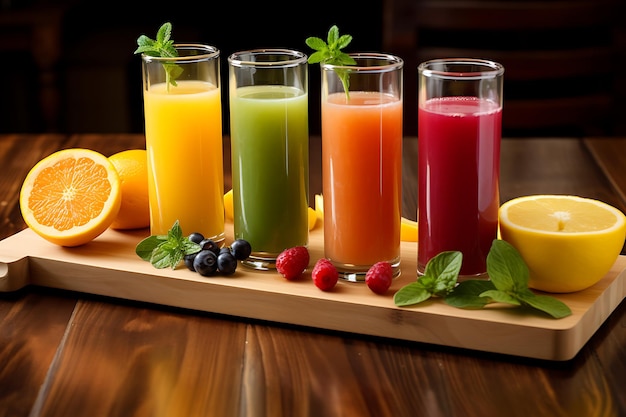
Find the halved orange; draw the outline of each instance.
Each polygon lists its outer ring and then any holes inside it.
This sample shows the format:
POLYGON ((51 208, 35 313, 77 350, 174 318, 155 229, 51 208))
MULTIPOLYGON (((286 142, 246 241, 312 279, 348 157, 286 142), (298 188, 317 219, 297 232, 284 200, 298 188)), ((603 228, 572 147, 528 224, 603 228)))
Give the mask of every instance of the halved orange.
POLYGON ((121 195, 120 180, 115 167, 107 157, 93 150, 77 148, 58 151, 39 161, 29 172, 22 186, 20 194, 20 209, 26 224, 36 233, 52 243, 63 246, 78 246, 89 242, 104 232, 115 220, 121 205, 121 195))

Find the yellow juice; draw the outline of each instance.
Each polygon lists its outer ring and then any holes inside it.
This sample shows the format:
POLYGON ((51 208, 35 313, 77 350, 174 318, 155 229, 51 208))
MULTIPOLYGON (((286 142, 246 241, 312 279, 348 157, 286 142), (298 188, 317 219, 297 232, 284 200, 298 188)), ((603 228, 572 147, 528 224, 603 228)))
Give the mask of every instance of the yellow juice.
POLYGON ((152 235, 165 235, 177 219, 185 236, 198 231, 208 238, 220 241, 224 240, 223 167, 221 104, 220 89, 214 85, 203 81, 178 81, 176 86, 170 86, 168 91, 165 84, 152 85, 144 93, 146 147, 148 158, 149 197, 152 235))

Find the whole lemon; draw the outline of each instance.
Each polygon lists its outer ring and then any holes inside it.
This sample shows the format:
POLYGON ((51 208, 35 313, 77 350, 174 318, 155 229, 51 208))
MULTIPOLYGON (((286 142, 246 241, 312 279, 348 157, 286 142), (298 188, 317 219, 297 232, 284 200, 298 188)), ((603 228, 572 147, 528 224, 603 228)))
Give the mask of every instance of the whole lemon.
POLYGON ((618 209, 601 201, 576 196, 562 195, 535 195, 516 198, 502 204, 499 210, 500 230, 501 238, 509 243, 517 249, 529 268, 529 287, 539 290, 555 293, 568 293, 585 289, 595 284, 607 274, 622 250, 626 236, 626 216, 618 209))
POLYGON ((122 198, 121 205, 119 212, 111 227, 115 229, 134 229, 150 227, 150 217, 148 189, 147 152, 143 149, 132 149, 119 152, 110 156, 109 159, 115 167, 120 178, 122 198))

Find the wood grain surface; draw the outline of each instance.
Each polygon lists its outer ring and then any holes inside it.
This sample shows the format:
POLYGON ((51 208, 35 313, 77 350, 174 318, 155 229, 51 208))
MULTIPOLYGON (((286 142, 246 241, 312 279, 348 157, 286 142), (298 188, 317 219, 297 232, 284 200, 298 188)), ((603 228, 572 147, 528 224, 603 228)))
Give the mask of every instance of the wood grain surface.
MULTIPOLYGON (((545 315, 501 306, 478 310, 458 309, 434 299, 414 307, 396 307, 393 302, 393 293, 417 279, 417 243, 401 242, 401 273, 386 294, 379 296, 374 294, 362 283, 339 282, 333 291, 322 292, 312 284, 310 272, 316 261, 323 257, 323 230, 319 226, 310 232, 309 245, 311 260, 308 271, 297 281, 288 281, 275 271, 255 271, 240 265, 234 275, 207 278, 190 271, 182 264, 176 269, 156 269, 135 254, 134 247, 150 233, 148 229, 130 232, 109 230, 88 244, 73 248, 66 248, 48 243, 29 229, 23 231, 0 242, 0 291, 14 291, 29 285, 35 285, 235 316, 338 331, 412 341, 548 360, 570 360, 626 296, 626 256, 619 256, 611 270, 600 282, 585 290, 567 294, 553 295, 572 308, 572 315, 556 320, 545 315)), ((226 244, 233 241, 232 224, 227 224, 226 244)))
MULTIPOLYGON (((572 360, 556 362, 422 343, 316 329, 61 290, 32 286, 17 291, 0 293, 0 416, 273 416, 446 416, 577 417, 626 415, 626 304, 622 302, 572 360)), ((615 138, 608 156, 600 153, 597 163, 586 141, 575 139, 528 138, 503 141, 501 176, 502 201, 532 193, 570 193, 600 199, 625 209, 615 182, 604 172, 612 165, 614 175, 626 179, 626 166, 605 162, 614 153, 626 154, 626 138, 615 138)), ((110 155, 121 150, 144 146, 143 135, 0 135, 0 240, 24 229, 16 197, 28 171, 38 160, 58 149, 77 146, 91 148, 110 155)), ((403 171, 404 215, 416 214, 416 138, 406 138, 403 171)), ((320 192, 319 170, 312 178, 311 192, 320 192)), ((289 314, 298 315, 297 305, 289 314)))

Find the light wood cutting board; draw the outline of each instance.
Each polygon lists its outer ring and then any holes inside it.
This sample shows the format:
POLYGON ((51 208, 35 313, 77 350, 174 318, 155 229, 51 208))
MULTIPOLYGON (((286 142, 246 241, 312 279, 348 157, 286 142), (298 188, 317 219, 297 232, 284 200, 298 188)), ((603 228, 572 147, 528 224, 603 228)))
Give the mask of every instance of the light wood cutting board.
MULTIPOLYGON (((89 244, 74 248, 64 248, 48 243, 28 228, 0 242, 0 291, 9 292, 31 285, 55 288, 255 319, 337 331, 411 341, 547 360, 562 361, 573 358, 626 296, 626 256, 620 256, 608 274, 595 286, 580 292, 555 296, 567 304, 573 312, 571 316, 556 320, 537 312, 495 305, 481 310, 465 310, 448 306, 438 298, 410 307, 395 307, 392 295, 401 287, 417 279, 416 266, 417 243, 402 242, 402 272, 385 296, 376 295, 361 283, 339 282, 332 292, 323 292, 315 287, 310 278, 310 267, 300 281, 287 281, 277 273, 253 271, 240 265, 234 275, 206 278, 188 270, 183 264, 176 269, 156 269, 135 254, 135 245, 149 233, 147 229, 129 232, 109 230, 89 244)), ((322 228, 318 227, 310 233, 311 267, 323 254, 322 228)), ((227 243, 232 242, 232 225, 227 229, 227 243)))

